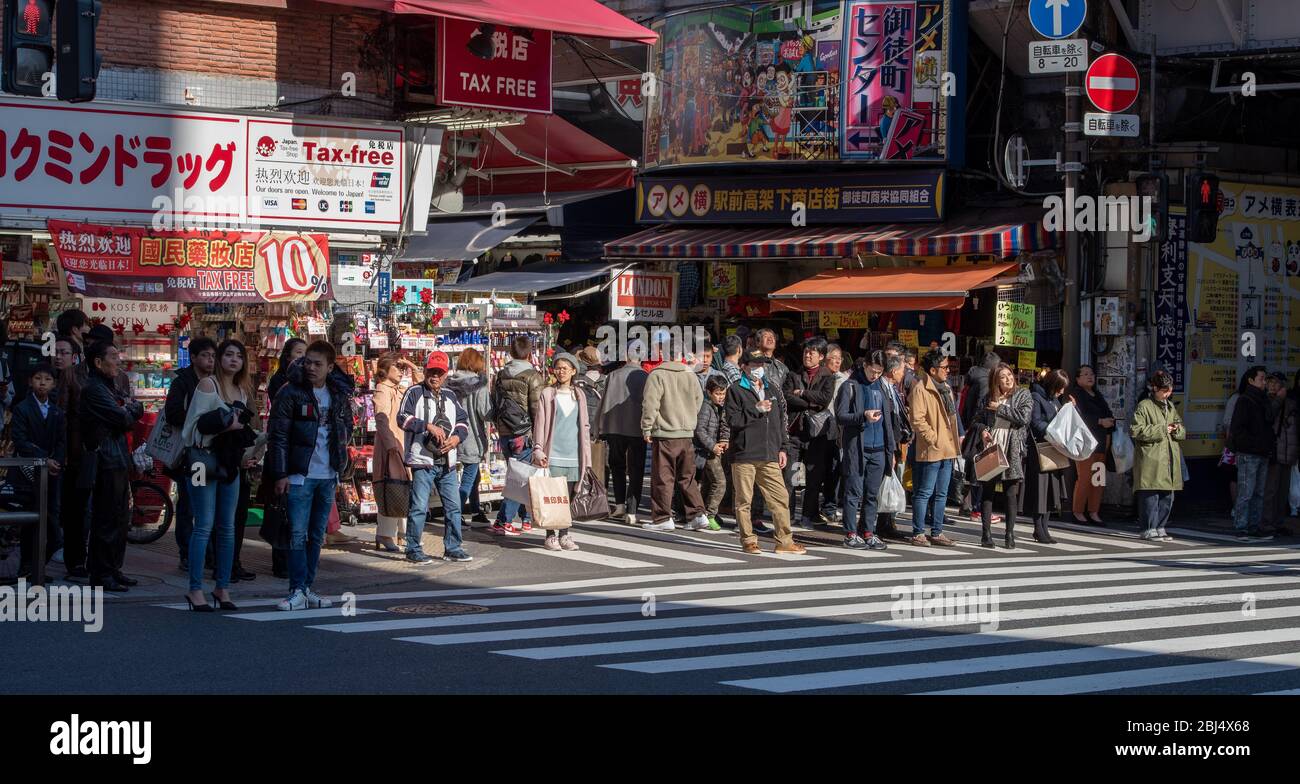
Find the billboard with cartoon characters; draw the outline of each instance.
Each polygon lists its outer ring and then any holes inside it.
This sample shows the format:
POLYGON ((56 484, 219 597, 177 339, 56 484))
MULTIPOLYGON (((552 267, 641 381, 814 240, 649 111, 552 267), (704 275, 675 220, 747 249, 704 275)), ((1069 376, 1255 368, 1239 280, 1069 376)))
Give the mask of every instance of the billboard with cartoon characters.
POLYGON ((681 164, 848 160, 945 163, 952 157, 948 137, 949 101, 956 92, 950 3, 945 0, 790 0, 779 2, 726 5, 668 15, 651 26, 661 37, 652 52, 651 66, 656 78, 646 104, 644 164, 648 168, 681 164))

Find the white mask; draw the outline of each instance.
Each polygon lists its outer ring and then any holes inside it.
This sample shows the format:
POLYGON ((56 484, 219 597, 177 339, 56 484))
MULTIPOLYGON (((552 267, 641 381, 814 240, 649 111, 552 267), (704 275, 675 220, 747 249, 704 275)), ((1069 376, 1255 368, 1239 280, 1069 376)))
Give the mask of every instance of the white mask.
POLYGON ((765 368, 761 365, 749 369, 749 374, 752 379, 756 381, 760 381, 764 378, 765 372, 765 368))

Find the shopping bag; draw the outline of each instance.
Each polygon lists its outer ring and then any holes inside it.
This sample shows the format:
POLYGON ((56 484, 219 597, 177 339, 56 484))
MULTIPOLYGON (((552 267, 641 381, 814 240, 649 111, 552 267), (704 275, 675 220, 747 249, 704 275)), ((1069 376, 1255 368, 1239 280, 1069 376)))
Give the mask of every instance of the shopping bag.
POLYGON ((171 426, 160 412, 156 418, 152 429, 146 443, 145 450, 148 455, 157 460, 170 470, 174 469, 180 464, 184 448, 182 441, 182 430, 171 426))
POLYGON ((1123 427, 1117 427, 1112 437, 1110 446, 1115 472, 1122 474, 1132 469, 1134 462, 1134 446, 1131 439, 1123 427))
POLYGON ((1058 448, 1073 460, 1084 460, 1092 454, 1098 445, 1098 443, 1072 402, 1067 402, 1056 415, 1048 426, 1045 434, 1047 441, 1058 448))
POLYGON ((1038 464, 1040 473, 1045 473, 1067 469, 1072 462, 1060 449, 1045 441, 1035 443, 1038 456, 1038 464))
POLYGON ((906 503, 906 496, 901 482, 895 472, 888 472, 885 476, 879 491, 879 505, 878 510, 880 514, 898 514, 905 511, 906 503))
POLYGON ((603 519, 610 516, 610 508, 605 486, 592 467, 588 467, 584 473, 582 478, 575 488, 571 501, 571 515, 573 520, 594 520, 603 519))
POLYGON ((1005 453, 999 444, 994 443, 979 453, 975 459, 975 470, 977 479, 982 482, 991 480, 1002 474, 1010 466, 1005 453))
POLYGON ((564 529, 572 526, 572 517, 568 481, 563 477, 539 474, 531 477, 528 481, 530 499, 529 510, 534 525, 546 530, 564 529))
POLYGON ((529 490, 529 479, 538 474, 547 475, 547 470, 516 458, 509 458, 507 465, 507 474, 503 495, 505 499, 526 505, 530 503, 529 490))

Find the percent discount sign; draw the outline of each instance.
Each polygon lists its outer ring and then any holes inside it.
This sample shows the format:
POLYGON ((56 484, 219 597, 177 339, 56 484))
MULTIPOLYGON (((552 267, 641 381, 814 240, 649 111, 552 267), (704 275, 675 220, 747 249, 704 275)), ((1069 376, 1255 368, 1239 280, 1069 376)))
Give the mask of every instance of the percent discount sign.
POLYGON ((1036 308, 1032 305, 1007 301, 999 301, 996 306, 995 319, 995 345, 1011 347, 1019 349, 1033 349, 1035 341, 1036 308))

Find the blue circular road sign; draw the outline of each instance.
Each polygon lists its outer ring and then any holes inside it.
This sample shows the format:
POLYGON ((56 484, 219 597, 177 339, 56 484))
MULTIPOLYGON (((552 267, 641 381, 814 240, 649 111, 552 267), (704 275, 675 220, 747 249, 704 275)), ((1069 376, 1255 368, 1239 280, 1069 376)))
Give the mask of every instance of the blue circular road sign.
POLYGON ((1054 39, 1066 38, 1075 34, 1081 26, 1087 14, 1087 0, 1030 0, 1029 13, 1031 24, 1040 35, 1054 39))

